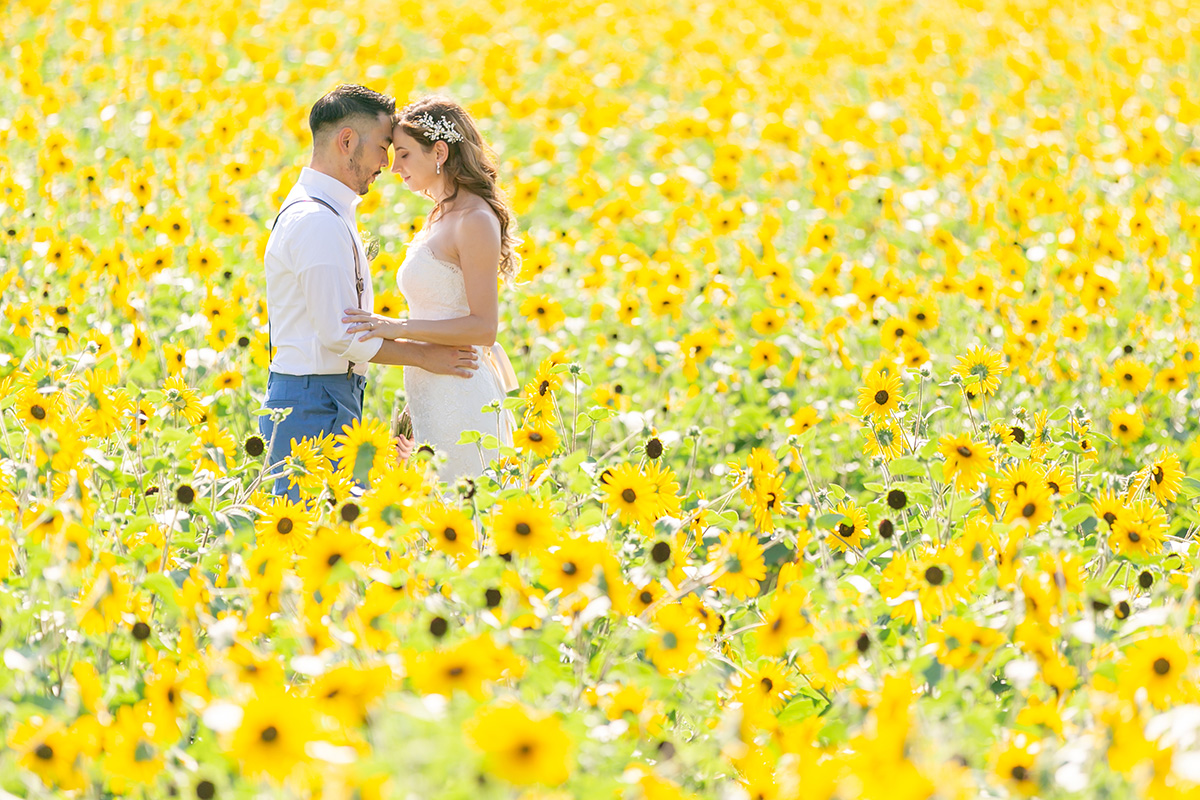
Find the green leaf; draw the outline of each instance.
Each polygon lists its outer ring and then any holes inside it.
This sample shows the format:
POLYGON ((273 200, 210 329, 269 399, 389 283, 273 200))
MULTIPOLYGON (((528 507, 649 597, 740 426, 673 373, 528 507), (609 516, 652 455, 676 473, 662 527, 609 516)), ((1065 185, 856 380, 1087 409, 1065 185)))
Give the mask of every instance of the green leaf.
POLYGON ((474 444, 480 442, 483 436, 482 432, 470 430, 467 430, 462 432, 458 441, 457 444, 474 444))
POLYGON ((847 495, 844 488, 837 484, 829 484, 828 489, 829 493, 836 499, 840 501, 845 499, 847 495))
POLYGON ((813 524, 819 529, 830 529, 839 524, 847 520, 847 517, 843 514, 835 512, 819 515, 813 524))
POLYGON ((1009 455, 1022 460, 1029 458, 1031 452, 1029 448, 1021 445, 1014 444, 1007 445, 1007 452, 1009 455))
POLYGON ((1081 523, 1085 520, 1094 516, 1094 512, 1090 504, 1082 504, 1074 507, 1064 513, 1062 518, 1065 526, 1072 527, 1081 523))
POLYGON ((142 587, 160 599, 169 610, 176 611, 180 610, 177 600, 177 587, 168 575, 161 573, 150 573, 141 580, 142 587))
POLYGON ((356 481, 364 485, 367 483, 369 474, 373 464, 377 449, 373 443, 369 442, 363 442, 359 447, 355 455, 352 473, 356 481))
POLYGON ((1048 418, 1051 421, 1059 421, 1069 416, 1070 410, 1064 406, 1060 406, 1051 413, 1048 418))
POLYGON ((1192 497, 1200 495, 1200 480, 1190 476, 1185 476, 1182 480, 1180 494, 1186 497, 1192 497))
POLYGON ((889 462, 888 467, 890 471, 893 475, 921 475, 925 474, 925 464, 921 461, 915 458, 909 457, 901 457, 889 462))

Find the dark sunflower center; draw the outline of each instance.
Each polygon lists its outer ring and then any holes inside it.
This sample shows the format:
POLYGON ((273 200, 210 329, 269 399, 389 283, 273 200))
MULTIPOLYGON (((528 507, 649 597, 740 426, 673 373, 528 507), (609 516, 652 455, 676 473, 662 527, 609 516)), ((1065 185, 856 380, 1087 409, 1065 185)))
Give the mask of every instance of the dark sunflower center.
POLYGON ((1104 520, 1110 525, 1116 520, 1116 515, 1110 511, 1106 511, 1103 515, 1104 520))
POLYGON ((46 412, 43 406, 34 404, 30 409, 30 413, 33 418, 39 420, 44 420, 46 417, 46 412))
POLYGON ((515 532, 519 535, 524 536, 528 536, 531 532, 531 528, 528 524, 524 522, 519 522, 515 527, 515 532))
POLYGON ((1036 512, 1037 508, 1035 504, 1031 502, 1024 505, 1022 509, 1022 516, 1029 518, 1033 516, 1036 512))
POLYGON ((1160 656, 1153 663, 1153 670, 1157 675, 1164 676, 1170 671, 1171 667, 1169 660, 1160 656))
POLYGON ((946 580, 946 574, 944 570, 936 564, 925 571, 925 580, 929 581, 929 586, 941 586, 942 582, 946 580))
POLYGON ((768 677, 763 677, 760 682, 763 688, 767 692, 771 692, 774 686, 773 681, 768 677))
POLYGON ((1128 540, 1132 543, 1139 543, 1141 538, 1140 534, 1135 531, 1130 531, 1128 534, 1128 540))
POLYGON ((968 458, 973 454, 970 448, 964 445, 959 445, 956 450, 959 455, 965 458, 968 458))
POLYGON ((52 760, 54 756, 53 748, 47 744, 43 743, 35 749, 35 754, 38 759, 46 761, 52 760))
POLYGON ((446 527, 443 532, 443 536, 446 541, 452 542, 456 541, 457 537, 457 533, 455 529, 451 527, 446 527))
POLYGON ((855 528, 853 525, 846 523, 839 523, 838 532, 842 537, 848 538, 853 535, 855 528))
POLYGON ((1163 468, 1160 466, 1156 466, 1153 473, 1152 477, 1156 484, 1161 484, 1163 481, 1165 476, 1163 468))
POLYGON ((569 575, 573 575, 577 573, 578 569, 576 565, 572 562, 568 561, 563 564, 561 569, 564 574, 569 575))
POLYGON ((277 531, 281 534, 290 534, 294 528, 294 524, 292 520, 288 518, 282 518, 277 523, 277 531))
POLYGON ((633 503, 636 499, 637 496, 635 491, 631 488, 627 488, 622 491, 621 496, 623 500, 627 503, 633 503))
POLYGON ((878 390, 874 396, 874 400, 877 405, 884 405, 888 402, 889 396, 888 392, 884 390, 878 390))
POLYGON ((342 558, 341 554, 337 553, 332 553, 327 559, 327 565, 331 567, 335 566, 342 558))
POLYGON ((457 677, 461 676, 464 672, 464 668, 461 666, 454 666, 447 670, 447 675, 451 677, 457 677))
POLYGON ((273 725, 267 727, 261 731, 260 735, 261 741, 269 743, 278 739, 278 729, 273 725))
POLYGON ((1014 780, 1019 781, 1024 781, 1028 779, 1028 772, 1027 768, 1021 765, 1012 767, 1011 774, 1014 780))
POLYGON ((539 432, 534 431, 530 433, 528 437, 531 442, 540 442, 544 439, 543 435, 539 432))

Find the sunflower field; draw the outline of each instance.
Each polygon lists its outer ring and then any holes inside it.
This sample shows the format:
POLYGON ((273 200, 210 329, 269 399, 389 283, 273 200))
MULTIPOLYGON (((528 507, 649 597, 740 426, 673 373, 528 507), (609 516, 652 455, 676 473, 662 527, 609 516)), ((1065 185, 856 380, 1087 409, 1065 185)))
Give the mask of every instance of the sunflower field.
MULTIPOLYGON (((0 14, 0 513, 0 798, 751 798, 1200 798, 1200 421, 1200 7, 1186 0, 813 0, 341 1, 10 0, 0 14), (401 462, 389 438, 401 371, 373 365, 363 421, 324 440, 302 443, 284 467, 301 489, 300 504, 272 497, 257 425, 269 361, 262 260, 269 224, 309 156, 308 108, 341 82, 362 83, 407 102, 429 92, 454 96, 478 119, 518 218, 523 272, 501 292, 501 338, 524 386, 506 400, 521 427, 494 472, 476 481, 439 485, 426 452, 401 462)), ((385 173, 359 207, 359 226, 382 246, 372 265, 379 312, 404 315, 394 273, 428 206, 385 173)))

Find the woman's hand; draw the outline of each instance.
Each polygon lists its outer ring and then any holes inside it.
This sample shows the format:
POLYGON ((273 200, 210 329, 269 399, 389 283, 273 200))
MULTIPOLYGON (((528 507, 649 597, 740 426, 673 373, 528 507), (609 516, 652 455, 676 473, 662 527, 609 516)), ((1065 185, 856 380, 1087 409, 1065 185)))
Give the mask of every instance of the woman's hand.
POLYGON ((408 459, 412 454, 416 442, 415 438, 409 438, 401 434, 394 437, 394 440, 398 456, 403 461, 408 459))
POLYGON ((346 309, 341 322, 350 323, 347 331, 352 334, 362 332, 359 340, 366 340, 374 338, 393 339, 403 338, 402 333, 402 320, 394 319, 373 313, 369 311, 357 309, 346 309))

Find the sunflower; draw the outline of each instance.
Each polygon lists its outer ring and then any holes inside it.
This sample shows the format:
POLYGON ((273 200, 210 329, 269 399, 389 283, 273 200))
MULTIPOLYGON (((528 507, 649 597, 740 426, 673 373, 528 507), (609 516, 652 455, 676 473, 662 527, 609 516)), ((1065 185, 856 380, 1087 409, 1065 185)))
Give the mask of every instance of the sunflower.
POLYGON ((851 501, 844 501, 837 506, 835 511, 846 518, 833 528, 833 533, 827 536, 827 541, 834 549, 841 550, 856 549, 861 547, 870 525, 867 513, 851 501))
POLYGON ((319 676, 308 687, 306 694, 318 711, 329 715, 348 727, 363 725, 368 721, 368 710, 394 683, 391 667, 384 664, 367 667, 344 662, 319 676))
POLYGON ((262 515, 254 524, 258 543, 281 551, 294 553, 300 550, 311 534, 311 529, 315 516, 300 503, 292 503, 285 497, 272 498, 262 510, 262 515))
POLYGON ((237 444, 232 435, 216 425, 215 419, 211 419, 208 423, 200 428, 189 455, 195 470, 207 470, 217 475, 223 475, 234 464, 237 451, 237 444))
POLYGON ((1139 556, 1152 555, 1161 551, 1164 537, 1167 531, 1167 513, 1148 500, 1134 500, 1109 526, 1113 531, 1107 542, 1118 555, 1131 556, 1139 556))
POLYGON ((169 411, 173 415, 178 415, 192 425, 197 424, 202 418, 205 412, 194 390, 188 387, 181 377, 174 375, 167 379, 162 388, 164 396, 164 409, 169 411))
POLYGON ((799 435, 807 430, 821 421, 821 417, 817 410, 811 406, 805 406, 796 410, 788 420, 788 424, 787 429, 788 433, 799 435))
POLYGON ((153 786, 164 765, 163 755, 145 733, 143 716, 131 706, 122 706, 117 712, 115 721, 106 732, 104 746, 104 769, 107 785, 118 796, 131 792, 136 787, 153 786))
POLYGON ((771 533, 775 528, 773 514, 780 513, 786 498, 783 488, 783 475, 778 473, 766 475, 755 476, 753 483, 753 494, 749 503, 754 519, 756 530, 762 533, 771 533))
POLYGON ((492 651, 495 645, 481 646, 482 638, 464 641, 446 648, 418 653, 409 659, 408 672, 414 688, 422 694, 436 694, 449 697, 456 691, 461 691, 477 699, 483 699, 485 684, 497 677, 492 651))
POLYGON ((812 617, 809 612, 807 595, 801 591, 783 588, 773 593, 770 604, 764 616, 762 625, 755 629, 755 638, 760 654, 775 657, 781 655, 793 639, 810 634, 813 630, 812 617))
POLYGON ((765 580, 766 572, 762 546, 754 535, 746 532, 721 534, 719 543, 711 548, 708 559, 710 564, 714 564, 720 575, 713 583, 714 587, 725 590, 735 597, 745 599, 755 596, 759 593, 760 581, 765 580))
POLYGON ((80 768, 80 739, 56 720, 34 715, 19 725, 9 734, 8 746, 15 755, 18 764, 38 776, 46 786, 63 790, 83 790, 87 777, 80 768))
POLYGON ((53 427, 58 419, 58 404, 56 400, 56 394, 47 394, 33 389, 20 392, 17 403, 17 417, 29 428, 53 427))
POLYGON ((422 514, 422 525, 429 537, 430 543, 434 549, 443 553, 461 565, 468 563, 475 554, 475 545, 476 531, 473 522, 463 511, 437 503, 428 503, 424 508, 422 514))
POLYGON ((517 429, 513 434, 513 446, 519 451, 527 451, 543 459, 548 458, 556 451, 561 443, 561 438, 547 419, 536 419, 517 429))
POLYGON ((524 555, 543 551, 557 540, 553 515, 547 505, 528 496, 523 497, 501 503, 492 520, 492 538, 497 552, 524 555))
POLYGON ((388 423, 378 418, 367 419, 357 418, 333 436, 333 455, 337 463, 336 469, 351 476, 360 484, 366 484, 371 476, 387 470, 398 459, 388 423))
POLYGON ((1139 474, 1139 480, 1145 480, 1146 486, 1154 495, 1159 502, 1165 504, 1175 500, 1182 485, 1182 480, 1185 475, 1178 456, 1172 452, 1168 452, 1153 462, 1139 474))
POLYGON ((1039 786, 1035 772, 1036 746, 1019 747, 1015 743, 1009 745, 996 756, 994 772, 1003 783, 1014 788, 1022 794, 1028 796, 1035 794, 1039 786))
POLYGON ((661 583, 652 580, 641 586, 632 587, 632 613, 640 614, 653 605, 665 595, 665 590, 661 583))
POLYGON ((1109 373, 1109 381, 1113 384, 1134 394, 1140 394, 1149 384, 1151 377, 1151 370, 1145 364, 1134 358, 1127 357, 1116 360, 1109 373))
POLYGON ((558 326, 566 317, 561 304, 548 295, 541 294, 527 296, 521 303, 519 311, 522 316, 533 321, 542 331, 548 331, 558 326))
POLYGON ((297 570, 309 590, 313 591, 326 584, 334 570, 340 565, 351 566, 362 563, 369 556, 369 542, 356 532, 335 529, 322 526, 318 528, 314 536, 306 543, 298 554, 297 570))
POLYGON ((646 464, 643 473, 646 481, 646 485, 651 491, 656 507, 654 514, 655 520, 667 516, 677 518, 681 516, 681 501, 679 497, 680 488, 675 472, 660 461, 655 460, 646 464))
POLYGON ((877 456, 887 463, 904 454, 908 449, 908 444, 900 424, 893 418, 886 418, 880 421, 868 421, 861 432, 865 438, 863 445, 864 453, 873 457, 877 456))
POLYGON ((645 475, 633 463, 624 463, 614 469, 606 470, 601 477, 605 503, 611 511, 619 512, 621 520, 628 524, 649 523, 654 521, 658 505, 654 499, 656 493, 648 488, 645 475))
POLYGON ((999 377, 1007 370, 1001 355, 981 347, 975 347, 968 351, 967 355, 958 357, 958 364, 951 372, 962 380, 964 389, 977 395, 989 395, 995 392, 999 385, 999 377))
POLYGON ((569 595, 594 579, 603 559, 605 547, 602 543, 593 541, 581 536, 574 536, 562 540, 557 546, 537 554, 542 567, 541 582, 550 590, 560 590, 563 596, 569 595))
POLYGON ((1052 493, 1047 485, 1043 484, 1039 486, 1017 489, 1011 501, 1007 504, 1004 516, 1004 522, 1016 522, 1032 530, 1049 520, 1053 516, 1052 493))
POLYGON ((1140 438, 1144 430, 1144 422, 1139 414, 1117 409, 1109 413, 1109 420, 1112 426, 1113 438, 1126 445, 1132 444, 1140 438))
POLYGON ((693 670, 700 660, 700 635, 695 619, 680 603, 661 607, 654 617, 654 625, 657 630, 646 645, 646 655, 659 671, 668 676, 680 676, 693 670))
POLYGON ((1028 461, 1024 461, 1002 469, 999 474, 989 481, 993 500, 998 506, 1012 501, 1017 492, 1027 490, 1045 485, 1041 469, 1038 465, 1028 461))
POLYGON ((1091 507, 1096 517, 1104 521, 1110 528, 1128 510, 1121 496, 1116 492, 1110 489, 1106 489, 1097 493, 1095 499, 1091 502, 1091 507))
POLYGON ((973 442, 968 434, 961 434, 957 436, 946 435, 939 438, 939 452, 946 458, 943 472, 945 482, 953 482, 957 487, 972 490, 978 485, 981 477, 991 469, 994 450, 987 442, 973 442))
POLYGON ((901 393, 901 380, 898 374, 888 376, 878 373, 873 373, 866 378, 865 385, 858 389, 858 407, 861 414, 878 420, 882 420, 898 411, 898 404, 905 399, 901 393))
MULTIPOLYGON (((298 487, 302 492, 309 493, 317 491, 332 477, 331 462, 327 456, 324 440, 305 437, 299 442, 292 440, 290 444, 290 451, 284 459, 283 474, 289 475, 289 487, 298 487)), ((280 442, 275 442, 276 451, 280 449, 280 442)))
POLYGON ((1045 484, 1055 496, 1066 496, 1071 494, 1075 491, 1074 477, 1063 464, 1055 464, 1047 468, 1043 476, 1045 484))
POLYGON ((1192 680, 1188 673, 1191 667, 1190 646, 1186 647, 1177 633, 1169 632, 1143 638, 1129 646, 1118 669, 1117 680, 1120 690, 1131 699, 1144 689, 1148 699, 1155 708, 1164 709, 1176 701, 1186 702, 1194 698, 1195 692, 1192 680))
POLYGON ((465 725, 463 730, 469 742, 484 755, 485 769, 504 781, 519 786, 536 785, 556 786, 565 782, 571 774, 571 740, 557 716, 534 713, 514 701, 483 705, 465 725))
POLYGON ((988 659, 993 652, 1007 641, 1003 633, 993 629, 980 626, 969 620, 955 616, 946 616, 941 619, 937 625, 931 627, 929 633, 929 642, 937 645, 937 658, 943 664, 958 670, 972 669, 988 659))
POLYGON ((77 417, 78 426, 85 434, 101 437, 109 437, 120 428, 122 419, 129 419, 133 403, 123 389, 108 390, 109 378, 99 371, 93 371, 86 379, 87 393, 84 406, 77 417))
POLYGON ((297 766, 309 760, 304 749, 316 730, 311 700, 289 694, 277 688, 263 686, 245 706, 241 722, 234 735, 230 751, 240 761, 243 775, 267 775, 279 782, 285 781, 297 766))

